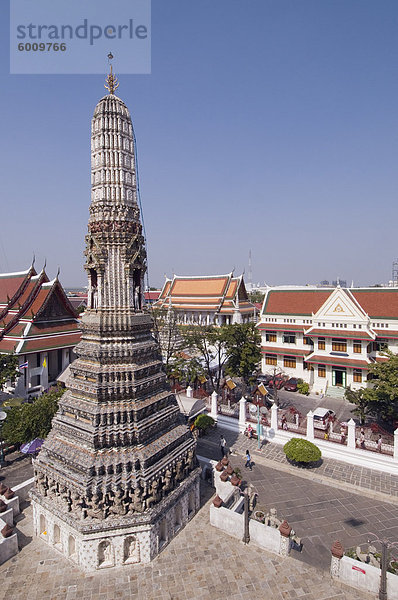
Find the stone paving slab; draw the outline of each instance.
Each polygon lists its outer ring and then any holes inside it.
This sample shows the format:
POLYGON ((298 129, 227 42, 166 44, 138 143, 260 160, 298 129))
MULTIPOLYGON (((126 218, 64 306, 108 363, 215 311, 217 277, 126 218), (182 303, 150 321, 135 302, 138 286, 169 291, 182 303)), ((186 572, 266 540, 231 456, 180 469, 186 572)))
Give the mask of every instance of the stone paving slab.
POLYGON ((199 512, 154 561, 147 566, 131 565, 117 569, 107 569, 86 576, 55 550, 49 548, 42 539, 32 538, 31 507, 25 511, 25 517, 17 524, 27 542, 18 555, 0 567, 0 600, 116 600, 189 600, 193 599, 210 600, 263 600, 267 598, 274 600, 370 600, 373 596, 333 581, 327 573, 321 573, 312 567, 290 558, 280 558, 251 545, 246 546, 241 542, 212 527, 209 522, 209 501, 204 502, 214 491, 203 483, 202 488, 204 504, 199 512))
MULTIPOLYGON (((333 542, 338 539, 346 549, 362 545, 366 546, 371 532, 395 543, 398 539, 398 507, 391 502, 380 501, 380 498, 394 500, 396 499, 385 494, 375 499, 357 487, 352 486, 355 491, 347 490, 341 479, 345 474, 340 464, 334 472, 339 478, 320 476, 318 480, 313 479, 312 470, 308 471, 288 465, 282 452, 285 463, 264 460, 262 453, 254 449, 257 442, 242 436, 243 440, 234 440, 232 435, 225 431, 225 437, 233 451, 230 459, 233 467, 240 467, 244 483, 251 483, 258 495, 257 509, 266 512, 271 508, 276 507, 279 519, 286 518, 303 542, 303 553, 293 552, 296 558, 320 569, 328 570, 330 562, 330 548, 333 542), (253 462, 253 470, 244 469, 244 452, 249 446, 253 462)), ((216 437, 214 433, 209 437, 200 438, 198 445, 198 455, 203 454, 211 458, 219 458, 220 452, 218 443, 220 432, 216 437)), ((276 448, 277 456, 282 455, 276 448)))
POLYGON ((223 434, 231 451, 243 456, 247 448, 263 465, 273 466, 301 477, 334 486, 338 481, 340 486, 348 490, 367 495, 369 497, 393 503, 398 505, 398 465, 396 475, 381 472, 364 467, 353 465, 328 458, 323 459, 322 465, 313 470, 301 469, 288 464, 281 445, 274 443, 265 443, 258 451, 257 440, 249 439, 242 434, 236 434, 225 429, 217 428, 198 440, 198 455, 208 452, 208 448, 212 446, 212 456, 220 458, 219 447, 220 432, 223 434))

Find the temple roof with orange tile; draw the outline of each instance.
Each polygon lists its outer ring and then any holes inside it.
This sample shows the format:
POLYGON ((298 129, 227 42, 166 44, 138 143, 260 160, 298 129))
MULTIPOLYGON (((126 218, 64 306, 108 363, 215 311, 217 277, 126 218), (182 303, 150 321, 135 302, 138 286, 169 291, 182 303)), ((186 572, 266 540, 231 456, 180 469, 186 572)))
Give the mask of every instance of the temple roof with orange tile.
POLYGON ((159 308, 172 306, 175 310, 204 311, 220 312, 231 314, 236 310, 245 313, 254 311, 254 306, 249 302, 242 277, 235 277, 231 274, 211 276, 174 276, 172 280, 166 280, 158 300, 153 306, 159 308))

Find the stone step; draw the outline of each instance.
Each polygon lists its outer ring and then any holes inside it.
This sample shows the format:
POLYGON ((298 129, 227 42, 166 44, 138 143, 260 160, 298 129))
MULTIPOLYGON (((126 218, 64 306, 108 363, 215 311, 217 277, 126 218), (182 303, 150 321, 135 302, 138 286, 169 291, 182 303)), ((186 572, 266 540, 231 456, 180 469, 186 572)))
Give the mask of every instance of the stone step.
POLYGON ((333 386, 329 386, 326 395, 328 396, 336 398, 344 398, 345 392, 345 388, 341 387, 333 386))

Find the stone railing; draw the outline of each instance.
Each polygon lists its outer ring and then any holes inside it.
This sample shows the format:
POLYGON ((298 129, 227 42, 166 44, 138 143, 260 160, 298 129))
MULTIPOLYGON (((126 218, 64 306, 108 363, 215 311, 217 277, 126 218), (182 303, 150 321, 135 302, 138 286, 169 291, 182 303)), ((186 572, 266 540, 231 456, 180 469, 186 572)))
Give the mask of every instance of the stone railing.
MULTIPOLYGON (((394 474, 398 471, 398 427, 394 433, 394 445, 382 443, 380 452, 374 440, 365 439, 365 445, 361 447, 358 436, 360 431, 352 418, 346 425, 343 433, 331 432, 314 428, 314 416, 311 410, 299 424, 288 421, 283 423, 277 406, 273 405, 270 410, 271 418, 261 415, 260 420, 261 433, 260 437, 262 441, 272 441, 280 444, 284 444, 293 437, 303 437, 314 443, 315 439, 324 457, 334 458, 348 463, 394 474)), ((244 433, 249 423, 258 425, 256 415, 247 414, 247 401, 243 396, 239 402, 239 415, 235 408, 224 406, 220 407, 218 396, 214 391, 209 403, 210 414, 219 425, 235 432, 244 433)))

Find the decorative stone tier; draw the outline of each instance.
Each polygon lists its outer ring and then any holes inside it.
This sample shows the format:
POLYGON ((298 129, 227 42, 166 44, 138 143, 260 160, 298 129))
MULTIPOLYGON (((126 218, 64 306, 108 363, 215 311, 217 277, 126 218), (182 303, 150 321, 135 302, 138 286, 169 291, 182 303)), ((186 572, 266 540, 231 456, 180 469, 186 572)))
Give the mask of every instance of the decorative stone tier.
POLYGON ((163 549, 186 523, 192 518, 199 508, 200 503, 199 482, 199 469, 195 469, 171 494, 150 511, 127 518, 111 517, 105 521, 98 521, 93 518, 77 521, 62 511, 55 509, 46 499, 33 492, 33 513, 35 534, 75 563, 86 572, 115 566, 119 567, 135 563, 148 563, 163 549))

